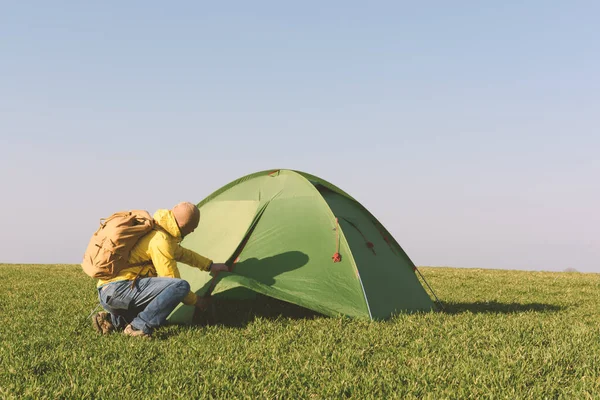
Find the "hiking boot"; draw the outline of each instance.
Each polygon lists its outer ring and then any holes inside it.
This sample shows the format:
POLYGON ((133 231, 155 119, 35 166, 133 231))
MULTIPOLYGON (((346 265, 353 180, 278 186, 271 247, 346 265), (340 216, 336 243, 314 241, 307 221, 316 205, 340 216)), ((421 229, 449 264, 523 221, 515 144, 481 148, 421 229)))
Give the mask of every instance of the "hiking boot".
POLYGON ((110 333, 115 329, 112 323, 111 317, 108 312, 98 312, 92 316, 92 325, 94 329, 102 335, 106 335, 110 333))
POLYGON ((138 330, 131 326, 131 324, 128 324, 124 330, 123 333, 128 336, 135 337, 142 337, 150 339, 151 335, 148 334, 141 330, 138 330))

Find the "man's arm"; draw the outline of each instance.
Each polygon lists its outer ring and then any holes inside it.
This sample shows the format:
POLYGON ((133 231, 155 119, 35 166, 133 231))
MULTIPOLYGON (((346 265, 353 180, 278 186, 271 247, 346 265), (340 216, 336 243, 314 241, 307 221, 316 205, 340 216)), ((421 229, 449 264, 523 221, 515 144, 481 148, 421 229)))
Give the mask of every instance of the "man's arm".
MULTIPOLYGON (((204 271, 209 271, 214 277, 218 272, 225 271, 229 271, 229 267, 222 263, 213 263, 213 261, 193 251, 178 245, 176 252, 176 260, 200 269, 204 271)), ((193 297, 189 295, 184 298, 184 304, 193 305, 205 312, 208 303, 206 299, 196 295, 192 291, 193 297), (187 303, 193 301, 193 303, 187 303)))
MULTIPOLYGON (((158 241, 156 245, 150 247, 150 254, 155 268, 159 277, 167 277, 180 278, 180 274, 177 265, 178 261, 205 271, 209 271, 213 274, 222 271, 228 271, 228 267, 224 264, 214 263, 209 259, 195 252, 168 241, 158 241)), ((194 292, 190 291, 185 297, 182 302, 187 305, 198 305, 198 297, 194 292)))
POLYGON ((200 269, 204 271, 209 271, 212 273, 223 271, 227 271, 230 269, 227 265, 220 263, 213 263, 213 261, 193 251, 178 245, 175 254, 175 259, 178 261, 186 264, 200 269))
POLYGON ((180 278, 180 274, 177 265, 173 249, 167 241, 155 241, 150 243, 149 248, 149 253, 158 276, 163 277, 180 278))
POLYGON ((191 250, 185 248, 177 244, 174 256, 175 260, 197 268, 204 271, 209 271, 211 266, 214 262, 212 260, 201 255, 191 250))
MULTIPOLYGON (((180 274, 177 265, 177 261, 175 257, 176 253, 176 249, 168 240, 156 240, 156 242, 150 243, 149 252, 154 266, 159 277, 163 277, 180 278, 180 274)), ((183 298, 182 302, 187 305, 195 305, 197 302, 197 295, 191 291, 183 298)))

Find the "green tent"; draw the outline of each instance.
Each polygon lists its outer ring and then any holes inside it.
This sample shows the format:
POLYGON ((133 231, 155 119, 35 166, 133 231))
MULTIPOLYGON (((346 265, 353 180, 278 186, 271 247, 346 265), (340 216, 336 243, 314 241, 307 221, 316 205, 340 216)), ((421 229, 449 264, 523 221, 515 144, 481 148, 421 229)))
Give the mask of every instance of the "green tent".
MULTIPOLYGON (((201 296, 209 289, 216 297, 231 297, 246 289, 308 308, 329 316, 340 315, 378 319, 386 318, 399 311, 432 310, 433 303, 417 278, 414 264, 390 234, 361 204, 339 188, 317 177, 301 172, 289 170, 276 170, 255 173, 239 179, 221 188, 198 204, 201 214, 200 226, 183 241, 182 245, 214 260, 233 264, 232 273, 221 273, 210 289, 212 277, 207 273, 183 264, 178 265, 182 278, 189 282, 193 291, 201 296)), ((170 316, 169 321, 183 323, 192 321, 194 307, 181 305, 170 316)))

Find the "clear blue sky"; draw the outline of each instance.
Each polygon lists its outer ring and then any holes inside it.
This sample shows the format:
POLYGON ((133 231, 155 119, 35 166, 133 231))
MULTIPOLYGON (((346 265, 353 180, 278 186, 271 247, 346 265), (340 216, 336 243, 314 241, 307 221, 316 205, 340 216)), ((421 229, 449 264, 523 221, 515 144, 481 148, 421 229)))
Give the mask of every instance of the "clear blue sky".
POLYGON ((515 269, 600 271, 600 2, 560 1, 495 2, 467 1, 384 2, 310 1, 294 2, 116 2, 4 2, 0 7, 0 214, 0 262, 78 263, 100 218, 120 209, 143 208, 152 212, 184 200, 197 202, 232 179, 263 169, 288 168, 306 171, 333 182, 362 202, 391 231, 417 265, 515 269))

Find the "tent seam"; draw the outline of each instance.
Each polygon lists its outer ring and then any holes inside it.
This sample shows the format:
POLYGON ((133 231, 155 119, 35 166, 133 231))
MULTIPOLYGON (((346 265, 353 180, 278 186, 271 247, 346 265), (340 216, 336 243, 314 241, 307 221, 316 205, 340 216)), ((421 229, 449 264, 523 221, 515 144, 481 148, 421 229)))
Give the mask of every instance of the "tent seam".
MULTIPOLYGON (((351 249, 340 225, 336 228, 339 229, 340 239, 343 239, 343 244, 344 242, 348 250, 350 257, 350 262, 356 272, 356 276, 360 285, 370 319, 373 320, 373 318, 370 306, 362 280, 351 249)), ((322 195, 312 183, 301 172, 297 171, 290 171, 300 176, 312 189, 318 193, 318 196, 322 202, 324 202, 327 210, 334 220, 337 219, 331 208, 327 202, 322 195)), ((350 198, 350 199, 355 201, 354 199, 350 198)), ((343 195, 342 193, 339 194, 343 195)))

